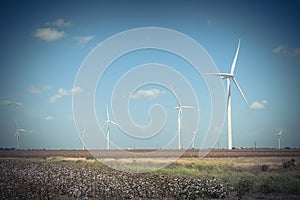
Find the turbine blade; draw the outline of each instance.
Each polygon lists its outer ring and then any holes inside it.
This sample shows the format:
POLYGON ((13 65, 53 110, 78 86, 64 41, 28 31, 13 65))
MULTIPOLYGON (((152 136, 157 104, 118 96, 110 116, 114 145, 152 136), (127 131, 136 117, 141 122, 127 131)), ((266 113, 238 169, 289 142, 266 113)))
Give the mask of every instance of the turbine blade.
POLYGON ((32 130, 20 129, 19 131, 20 133, 24 133, 31 134, 32 132, 32 130))
POLYGON ((284 145, 286 143, 282 136, 279 136, 279 137, 282 143, 283 141, 284 145))
POLYGON ((240 47, 240 40, 239 38, 238 45, 234 59, 231 67, 231 72, 229 73, 233 75, 236 65, 236 63, 239 51, 240 47))
POLYGON ((15 123, 18 130, 19 128, 19 126, 16 119, 15 118, 15 123))
POLYGON ((106 122, 101 126, 103 127, 100 127, 103 132, 103 128, 107 125, 108 125, 108 122, 106 122))
POLYGON ((222 76, 222 73, 204 73, 207 75, 213 75, 218 76, 222 76))
POLYGON ((206 75, 222 76, 220 77, 224 78, 223 77, 225 78, 232 77, 232 75, 227 73, 206 73, 206 75))
POLYGON ((113 121, 110 121, 110 123, 111 123, 119 127, 121 126, 117 123, 113 121))
POLYGON ((172 86, 171 89, 171 90, 174 95, 179 106, 181 106, 182 105, 180 100, 178 96, 172 86))
POLYGON ((110 118, 108 110, 108 106, 106 104, 106 108, 107 120, 108 122, 110 119, 110 118))
POLYGON ((181 106, 181 108, 186 109, 200 109, 198 107, 190 106, 181 106))
POLYGON ((234 79, 236 78, 232 78, 232 79, 234 82, 234 83, 238 89, 243 98, 249 108, 249 105, 243 93, 236 80, 234 79))
POLYGON ((278 136, 281 136, 282 134, 283 129, 282 128, 278 134, 278 136))

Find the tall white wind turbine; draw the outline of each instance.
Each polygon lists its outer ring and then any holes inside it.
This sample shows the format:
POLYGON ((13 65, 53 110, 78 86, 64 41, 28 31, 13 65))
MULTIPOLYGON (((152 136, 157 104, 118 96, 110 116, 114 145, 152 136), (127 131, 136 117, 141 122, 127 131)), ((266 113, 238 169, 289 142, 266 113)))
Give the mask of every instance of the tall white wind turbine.
POLYGON ((281 129, 280 132, 279 132, 276 134, 275 134, 278 138, 278 149, 281 149, 281 143, 283 140, 282 135, 283 129, 281 129))
POLYGON ((181 128, 182 114, 182 110, 185 109, 199 109, 196 107, 190 106, 186 106, 182 105, 180 100, 178 96, 174 90, 173 88, 172 91, 172 92, 176 98, 178 104, 179 105, 174 108, 178 110, 177 119, 177 123, 178 139, 178 149, 181 149, 181 128))
POLYGON ((107 119, 106 121, 101 128, 103 131, 104 126, 108 127, 107 128, 106 141, 107 139, 107 150, 111 149, 110 148, 109 143, 110 145, 110 124, 116 125, 118 128, 119 126, 120 125, 115 122, 111 120, 110 121, 110 116, 109 114, 107 104, 106 106, 106 111, 107 119))
POLYGON ((231 72, 229 73, 211 73, 211 75, 214 75, 219 76, 223 79, 227 79, 227 104, 228 130, 228 149, 232 149, 232 123, 231 104, 231 91, 230 80, 232 80, 236 86, 247 105, 249 108, 249 105, 239 85, 236 80, 234 75, 234 71, 236 66, 237 59, 240 47, 240 38, 238 44, 238 45, 233 62, 231 68, 231 72))
POLYGON ((20 135, 25 133, 30 134, 32 131, 27 130, 20 128, 16 120, 15 119, 16 129, 15 135, 17 139, 17 145, 16 149, 19 149, 19 139, 20 135))

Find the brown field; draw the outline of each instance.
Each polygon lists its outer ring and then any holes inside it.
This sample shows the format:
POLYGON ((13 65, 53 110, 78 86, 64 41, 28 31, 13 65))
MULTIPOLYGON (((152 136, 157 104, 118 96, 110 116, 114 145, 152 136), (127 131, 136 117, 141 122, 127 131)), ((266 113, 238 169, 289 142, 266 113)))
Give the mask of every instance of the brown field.
POLYGON ((209 151, 187 150, 178 160, 175 156, 180 150, 165 150, 158 153, 154 150, 128 150, 134 157, 124 157, 120 150, 99 150, 90 152, 85 150, 0 150, 0 199, 125 199, 221 199, 253 199, 278 200, 285 199, 296 200, 300 198, 300 149, 236 149, 234 150, 213 150, 209 151), (123 166, 139 170, 149 170, 153 164, 166 162, 170 165, 150 173, 132 173, 125 170, 118 171, 97 162, 93 158, 94 154, 99 158, 104 158, 106 163, 123 166), (294 164, 283 168, 283 163, 294 160, 294 164), (204 159, 198 159, 199 156, 208 153, 204 159), (139 163, 141 168, 136 168, 139 163), (264 171, 263 166, 267 167, 264 171))
MULTIPOLYGON (((274 149, 244 149, 224 150, 226 149, 218 150, 214 149, 210 151, 208 150, 189 150, 185 151, 181 157, 186 158, 196 158, 200 156, 204 153, 206 158, 223 158, 230 157, 228 158, 241 157, 300 157, 300 149, 280 149, 282 150, 274 149)), ((89 158, 93 156, 89 151, 85 150, 0 150, 0 158, 6 158, 10 157, 21 158, 36 158, 59 157, 89 158)), ((132 153, 134 153, 134 157, 144 157, 146 154, 148 158, 149 157, 153 156, 158 157, 176 157, 176 153, 180 152, 180 150, 164 150, 160 153, 155 154, 156 150, 144 150, 127 150, 132 153), (153 153, 150 156, 151 151, 153 153)), ((109 158, 122 157, 120 150, 93 150, 93 154, 102 157, 109 158)))

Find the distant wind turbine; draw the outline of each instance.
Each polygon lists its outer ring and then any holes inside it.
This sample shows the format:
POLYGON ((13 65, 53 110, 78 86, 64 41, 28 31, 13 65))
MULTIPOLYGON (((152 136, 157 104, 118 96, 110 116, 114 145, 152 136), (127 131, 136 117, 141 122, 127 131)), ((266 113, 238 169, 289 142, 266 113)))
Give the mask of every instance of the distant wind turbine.
POLYGON ((249 105, 241 89, 236 80, 234 75, 234 71, 236 66, 236 63, 240 47, 240 40, 239 38, 238 46, 236 52, 231 68, 231 72, 229 73, 209 73, 212 75, 219 76, 223 79, 227 79, 227 106, 228 124, 228 149, 232 149, 232 127, 231 104, 231 92, 230 83, 230 79, 233 81, 240 93, 244 100, 248 106, 249 108, 249 105))
POLYGON ((30 134, 32 131, 27 130, 20 128, 16 120, 15 121, 16 127, 16 131, 15 135, 17 139, 17 145, 16 149, 19 149, 19 138, 21 134, 26 133, 30 134))
POLYGON ((177 120, 177 124, 178 138, 178 149, 181 149, 181 129, 182 113, 182 109, 198 109, 197 107, 189 106, 183 106, 178 96, 172 87, 172 92, 176 98, 178 104, 179 105, 174 108, 178 110, 177 120))
POLYGON ((281 142, 284 141, 282 136, 283 130, 282 128, 279 133, 278 131, 278 133, 276 134, 275 134, 278 138, 278 149, 281 149, 281 142))
POLYGON ((110 148, 110 124, 116 125, 118 128, 119 126, 120 125, 115 122, 111 120, 110 119, 110 118, 107 105, 106 104, 106 109, 107 119, 106 121, 101 128, 103 131, 104 126, 108 127, 107 128, 106 141, 107 139, 107 150, 111 149, 110 148))

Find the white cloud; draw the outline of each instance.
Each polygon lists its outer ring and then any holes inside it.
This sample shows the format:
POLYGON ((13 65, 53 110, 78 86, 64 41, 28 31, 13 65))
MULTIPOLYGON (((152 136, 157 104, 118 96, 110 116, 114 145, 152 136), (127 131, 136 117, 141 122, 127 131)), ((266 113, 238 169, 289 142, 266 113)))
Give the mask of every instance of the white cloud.
POLYGON ((65 36, 65 32, 63 31, 59 31, 53 28, 38 28, 33 35, 33 36, 42 40, 50 42, 53 41, 58 40, 65 36))
POLYGON ((48 115, 46 116, 41 118, 41 119, 46 121, 50 121, 54 120, 54 117, 50 115, 48 115))
POLYGON ((54 88, 50 85, 46 85, 43 87, 43 91, 53 90, 51 89, 54 88))
POLYGON ((70 26, 71 24, 71 22, 66 22, 64 19, 60 18, 52 22, 47 22, 46 25, 49 26, 64 27, 70 26))
POLYGON ((11 106, 17 108, 21 107, 24 105, 20 102, 19 102, 8 100, 2 100, 1 102, 0 100, 0 105, 3 106, 9 106, 10 107, 11 106))
POLYGON ((287 47, 283 45, 280 45, 278 46, 271 51, 276 54, 285 53, 287 49, 287 47))
POLYGON ((48 85, 46 85, 42 88, 38 88, 32 85, 30 86, 25 90, 28 92, 32 94, 40 94, 45 91, 48 91, 52 89, 52 86, 48 85))
POLYGON ((291 56, 298 57, 300 57, 300 48, 296 48, 294 49, 290 52, 291 56))
POLYGON ((59 88, 58 91, 58 95, 61 96, 65 96, 70 94, 69 91, 68 91, 63 88, 59 88))
POLYGON ((91 40, 95 37, 93 35, 90 35, 86 36, 77 36, 72 38, 78 43, 78 45, 83 47, 84 46, 91 40))
POLYGON ((272 50, 273 53, 286 56, 289 57, 296 58, 299 62, 300 60, 300 49, 299 47, 297 48, 292 49, 285 45, 280 45, 278 46, 272 50))
POLYGON ((212 26, 214 23, 215 22, 211 19, 208 19, 207 22, 208 26, 212 26))
POLYGON ((261 102, 257 101, 253 102, 250 106, 250 109, 257 110, 266 109, 266 107, 268 103, 266 100, 262 100, 261 102))
POLYGON ((52 103, 56 102, 56 101, 62 97, 63 96, 60 96, 56 94, 54 96, 50 97, 49 102, 52 103))
POLYGON ((73 95, 75 95, 79 93, 83 92, 83 89, 78 86, 74 87, 76 88, 73 88, 70 90, 73 95))
POLYGON ((58 89, 57 94, 53 95, 55 96, 50 97, 49 102, 52 103, 56 102, 59 99, 65 96, 71 95, 75 95, 80 93, 83 92, 83 89, 78 86, 76 86, 76 87, 69 90, 63 89, 65 88, 60 88, 58 89))
POLYGON ((28 92, 34 94, 38 94, 42 93, 42 90, 32 85, 33 86, 29 86, 26 90, 28 92))
POLYGON ((160 94, 165 93, 157 89, 153 89, 143 90, 141 89, 139 90, 132 95, 131 98, 135 99, 142 98, 147 98, 148 100, 152 99, 156 99, 160 94))

